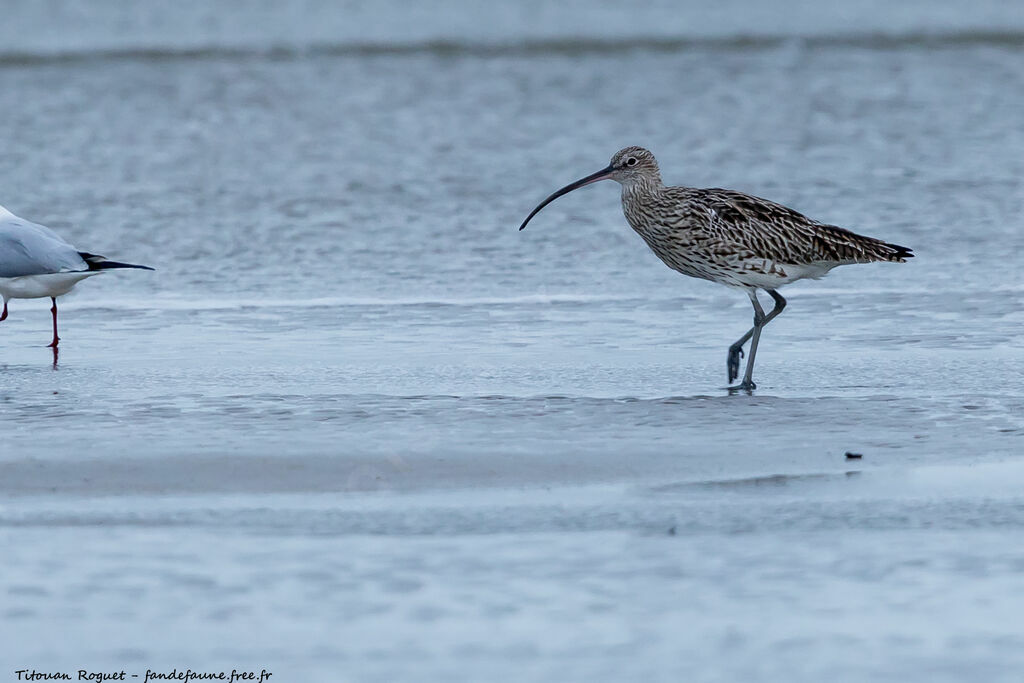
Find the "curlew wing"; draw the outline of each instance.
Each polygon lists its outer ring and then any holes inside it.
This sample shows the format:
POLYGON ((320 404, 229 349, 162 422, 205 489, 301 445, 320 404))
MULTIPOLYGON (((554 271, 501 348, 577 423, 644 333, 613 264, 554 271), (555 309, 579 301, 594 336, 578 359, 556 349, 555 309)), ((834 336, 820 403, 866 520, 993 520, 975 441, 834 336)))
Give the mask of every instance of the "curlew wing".
POLYGON ((765 261, 781 265, 830 267, 843 264, 883 261, 903 262, 913 255, 910 249, 858 234, 839 227, 818 222, 780 204, 736 191, 714 188, 706 189, 668 188, 669 192, 680 194, 679 200, 689 208, 690 224, 706 232, 705 245, 737 262, 765 261))
POLYGON ((88 266, 77 250, 48 228, 19 218, 4 210, 0 215, 0 278, 47 274, 62 272, 88 270, 88 266))

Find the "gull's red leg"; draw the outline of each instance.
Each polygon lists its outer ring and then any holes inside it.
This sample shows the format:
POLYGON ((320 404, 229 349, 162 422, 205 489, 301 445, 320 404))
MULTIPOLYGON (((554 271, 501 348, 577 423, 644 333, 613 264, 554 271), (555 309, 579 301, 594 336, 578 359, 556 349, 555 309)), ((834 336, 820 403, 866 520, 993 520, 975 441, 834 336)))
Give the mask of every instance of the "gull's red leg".
POLYGON ((51 310, 53 321, 53 340, 47 347, 57 348, 59 342, 59 338, 57 332, 57 307, 55 298, 51 296, 52 306, 51 310))
POLYGON ((0 314, 0 322, 4 321, 7 318, 8 314, 7 301, 6 303, 6 299, 3 303, 3 307, 2 314, 0 314))

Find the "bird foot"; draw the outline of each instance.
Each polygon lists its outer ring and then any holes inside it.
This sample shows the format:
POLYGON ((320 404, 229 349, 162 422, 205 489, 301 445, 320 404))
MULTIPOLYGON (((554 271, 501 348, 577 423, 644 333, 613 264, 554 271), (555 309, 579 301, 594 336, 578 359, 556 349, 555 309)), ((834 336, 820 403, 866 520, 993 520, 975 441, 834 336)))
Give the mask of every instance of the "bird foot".
POLYGON ((52 342, 46 346, 48 347, 46 348, 51 348, 56 349, 58 346, 59 342, 59 338, 54 338, 52 342))
POLYGON ((728 382, 732 382, 738 377, 740 360, 744 355, 742 347, 734 346, 729 349, 727 365, 728 382))
POLYGON ((739 392, 744 392, 750 395, 758 386, 752 381, 749 382, 743 382, 739 385, 731 386, 725 388, 731 395, 739 392))

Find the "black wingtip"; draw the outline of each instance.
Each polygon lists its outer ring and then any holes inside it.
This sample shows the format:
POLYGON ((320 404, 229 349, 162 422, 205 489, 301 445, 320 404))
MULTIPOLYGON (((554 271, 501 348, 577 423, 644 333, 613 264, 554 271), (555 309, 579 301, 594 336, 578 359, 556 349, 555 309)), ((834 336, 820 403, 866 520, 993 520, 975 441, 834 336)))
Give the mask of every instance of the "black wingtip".
POLYGON ((93 271, 97 270, 118 269, 140 269, 152 271, 155 269, 149 266, 112 261, 108 260, 101 256, 85 252, 79 252, 79 255, 86 261, 89 270, 93 271))
POLYGON ((94 264, 90 263, 90 270, 96 270, 119 269, 139 269, 151 271, 156 270, 153 268, 148 266, 111 261, 103 261, 94 264))

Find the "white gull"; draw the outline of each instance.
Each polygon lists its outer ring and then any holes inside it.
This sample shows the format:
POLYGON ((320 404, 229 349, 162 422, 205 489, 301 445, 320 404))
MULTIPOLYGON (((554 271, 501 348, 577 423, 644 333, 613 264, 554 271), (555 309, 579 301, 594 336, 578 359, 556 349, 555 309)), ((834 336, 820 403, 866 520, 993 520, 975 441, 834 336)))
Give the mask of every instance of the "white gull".
POLYGON ((102 256, 79 251, 47 227, 22 219, 0 205, 0 296, 4 300, 0 321, 5 320, 8 314, 7 302, 11 299, 24 298, 52 298, 53 338, 50 347, 58 346, 56 297, 66 294, 80 281, 109 269, 129 268, 154 270, 146 266, 111 261, 102 256))

